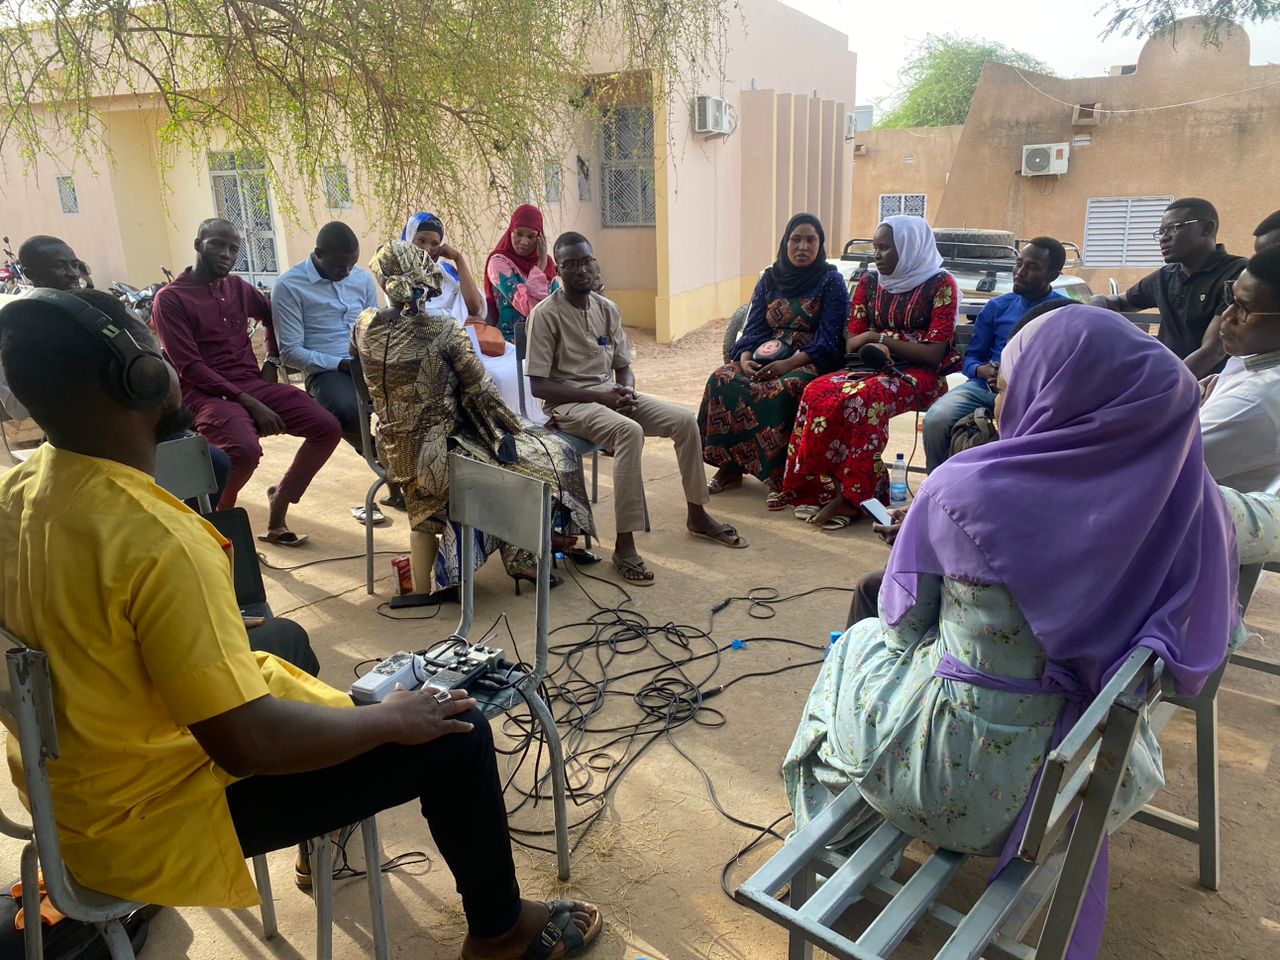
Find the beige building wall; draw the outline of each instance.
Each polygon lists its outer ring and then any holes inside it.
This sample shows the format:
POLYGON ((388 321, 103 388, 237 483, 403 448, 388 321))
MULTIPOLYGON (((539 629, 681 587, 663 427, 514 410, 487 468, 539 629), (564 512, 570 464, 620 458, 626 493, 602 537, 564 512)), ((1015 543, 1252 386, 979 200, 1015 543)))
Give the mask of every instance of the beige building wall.
MULTIPOLYGON (((562 201, 542 204, 549 236, 574 228, 591 238, 609 290, 628 324, 652 328, 667 343, 715 318, 728 315, 748 297, 760 270, 773 259, 780 231, 791 214, 805 209, 820 216, 828 231, 828 249, 839 249, 849 220, 851 144, 844 142, 844 115, 853 106, 856 59, 845 35, 775 0, 743 0, 730 24, 724 77, 698 93, 725 97, 738 124, 727 138, 693 134, 693 103, 664 103, 662 90, 653 96, 643 75, 624 96, 649 96, 655 101, 656 224, 645 228, 602 227, 599 131, 587 123, 568 134, 561 162, 562 201), (586 159, 591 175, 591 196, 578 198, 577 157, 586 159), (778 50, 805 50, 804 71, 778 50)), ((16 243, 37 231, 62 236, 90 266, 100 286, 121 278, 139 287, 159 279, 162 264, 178 272, 192 262, 195 225, 216 212, 206 151, 226 148, 225 137, 213 130, 206 150, 160 153, 154 103, 130 96, 102 100, 102 116, 114 159, 40 160, 33 168, 13 153, 4 155, 6 177, 0 182, 0 226, 16 243), (59 211, 55 176, 75 175, 81 213, 67 216, 59 211)), ((344 210, 326 209, 322 192, 309 193, 300 184, 284 197, 272 186, 273 227, 281 273, 310 253, 317 228, 333 218, 349 222, 361 240, 364 259, 393 231, 375 221, 359 199, 360 171, 346 158, 356 204, 344 210)), ((506 226, 509 211, 485 211, 470 236, 451 231, 479 278, 487 253, 506 226)), ((603 74, 615 69, 614 49, 603 40, 591 67, 603 74)), ((447 206, 425 192, 415 209, 435 210, 449 223, 447 206)))
POLYGON ((922 193, 926 195, 926 218, 933 226, 964 226, 938 221, 937 216, 964 127, 957 125, 931 128, 874 130, 857 133, 853 161, 854 192, 851 207, 850 237, 870 238, 879 222, 879 202, 881 194, 922 193))
MULTIPOLYGON (((929 197, 928 219, 935 225, 1007 229, 1023 237, 1046 234, 1084 246, 1087 207, 1090 197, 1202 196, 1217 205, 1222 222, 1219 238, 1231 252, 1250 253, 1254 226, 1280 205, 1280 65, 1251 66, 1248 34, 1240 27, 1222 36, 1220 46, 1205 45, 1199 20, 1182 20, 1174 34, 1157 35, 1144 45, 1134 71, 1125 75, 1055 80, 991 62, 985 67, 964 127, 869 132, 858 135, 868 154, 855 157, 854 231, 859 233, 875 219, 880 193, 925 192, 929 197), (1020 171, 1022 144, 1071 142, 1082 135, 1092 142, 1071 147, 1068 172, 1061 176, 1022 177, 1020 171), (1073 124, 1073 106, 1097 102, 1105 111, 1096 125, 1073 124), (911 152, 917 163, 900 163, 911 152)), ((1105 292, 1112 277, 1123 290, 1154 267, 1074 269, 1097 291, 1105 292)))

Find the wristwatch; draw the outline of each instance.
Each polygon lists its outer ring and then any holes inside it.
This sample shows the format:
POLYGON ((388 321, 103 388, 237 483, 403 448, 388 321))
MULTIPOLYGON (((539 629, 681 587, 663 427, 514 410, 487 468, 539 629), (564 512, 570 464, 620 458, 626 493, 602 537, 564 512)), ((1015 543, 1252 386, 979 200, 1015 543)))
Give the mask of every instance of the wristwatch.
POLYGON ((269 355, 265 358, 266 362, 272 364, 278 368, 282 367, 281 359, 279 356, 269 355))
POLYGON ((878 341, 881 344, 886 344, 888 340, 887 332, 882 331, 879 336, 878 341))

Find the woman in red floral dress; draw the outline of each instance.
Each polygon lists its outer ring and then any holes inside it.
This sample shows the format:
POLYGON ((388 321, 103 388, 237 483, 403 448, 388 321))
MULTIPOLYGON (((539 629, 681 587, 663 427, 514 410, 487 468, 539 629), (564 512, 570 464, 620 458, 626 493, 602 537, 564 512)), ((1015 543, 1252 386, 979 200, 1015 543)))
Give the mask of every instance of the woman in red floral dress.
POLYGON ((952 344, 959 295, 955 281, 943 268, 932 230, 921 217, 895 216, 879 225, 873 239, 877 271, 864 274, 853 295, 845 353, 854 355, 866 344, 875 344, 900 371, 874 374, 840 371, 815 379, 805 390, 790 441, 782 493, 787 502, 799 505, 795 515, 825 529, 840 529, 862 514, 859 503, 876 495, 886 473, 880 455, 886 443, 890 419, 900 413, 926 409, 946 391, 945 375, 960 362, 952 344))

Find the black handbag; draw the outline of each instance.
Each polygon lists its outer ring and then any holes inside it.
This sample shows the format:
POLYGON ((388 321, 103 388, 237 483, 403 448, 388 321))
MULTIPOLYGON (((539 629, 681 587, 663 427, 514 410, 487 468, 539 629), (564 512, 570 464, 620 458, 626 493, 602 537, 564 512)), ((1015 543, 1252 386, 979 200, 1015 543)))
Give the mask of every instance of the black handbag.
POLYGON ((756 348, 752 355, 752 360, 761 364, 765 364, 790 358, 796 351, 792 341, 793 331, 787 331, 779 336, 766 341, 756 348))

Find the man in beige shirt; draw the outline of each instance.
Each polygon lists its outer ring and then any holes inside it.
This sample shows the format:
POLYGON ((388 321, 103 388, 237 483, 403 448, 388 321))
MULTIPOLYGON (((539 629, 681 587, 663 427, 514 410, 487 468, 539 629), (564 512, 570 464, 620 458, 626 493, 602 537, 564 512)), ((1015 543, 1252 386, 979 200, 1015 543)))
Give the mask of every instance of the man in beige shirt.
POLYGON ((715 521, 705 510, 708 497, 700 439, 694 414, 678 406, 636 393, 631 352, 616 304, 593 291, 597 276, 590 243, 580 233, 561 234, 553 247, 562 286, 535 307, 528 320, 526 366, 532 392, 556 428, 613 449, 616 532, 613 562, 628 582, 647 587, 655 579, 636 550, 634 532, 644 527, 644 496, 641 460, 645 435, 673 438, 687 502, 687 528, 691 534, 735 549, 748 546, 732 526, 715 521))

